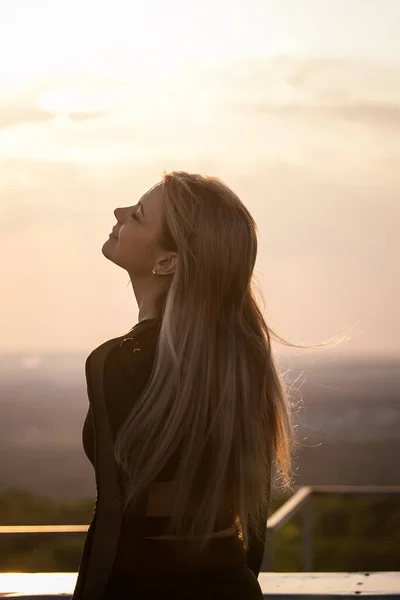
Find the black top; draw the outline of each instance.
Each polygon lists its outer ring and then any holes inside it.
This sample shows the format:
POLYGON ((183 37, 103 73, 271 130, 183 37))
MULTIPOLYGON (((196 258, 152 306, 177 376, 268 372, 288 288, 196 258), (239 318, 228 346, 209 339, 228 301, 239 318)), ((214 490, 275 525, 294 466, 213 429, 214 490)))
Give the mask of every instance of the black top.
MULTIPOLYGON (((120 573, 136 575, 192 572, 230 566, 247 564, 258 577, 264 551, 264 543, 253 536, 250 537, 249 549, 246 553, 235 531, 232 535, 212 538, 208 545, 201 554, 195 553, 184 539, 148 539, 152 536, 160 536, 166 532, 169 516, 158 516, 157 509, 149 510, 149 493, 158 494, 156 504, 158 509, 163 506, 163 493, 168 494, 168 482, 173 483, 178 456, 174 454, 140 500, 134 514, 123 518, 113 570, 113 575, 120 573)), ((131 411, 134 402, 141 394, 149 381, 153 368, 160 325, 160 319, 147 319, 140 322, 109 351, 105 359, 103 379, 104 393, 112 438, 115 442, 118 431, 131 411)), ((95 469, 95 435, 91 408, 89 408, 83 427, 82 438, 85 452, 95 469)), ((235 524, 231 512, 221 510, 214 531, 226 529, 235 524)), ((119 472, 121 491, 123 486, 123 478, 119 472)))

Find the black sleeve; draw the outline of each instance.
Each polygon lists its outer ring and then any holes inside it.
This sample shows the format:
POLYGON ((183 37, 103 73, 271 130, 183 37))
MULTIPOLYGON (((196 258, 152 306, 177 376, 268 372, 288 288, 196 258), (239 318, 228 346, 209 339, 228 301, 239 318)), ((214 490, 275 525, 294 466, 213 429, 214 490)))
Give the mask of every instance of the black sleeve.
POLYGON ((268 502, 268 507, 261 518, 260 527, 263 533, 261 537, 257 536, 254 531, 250 529, 249 536, 249 541, 247 553, 247 563, 249 567, 254 573, 258 577, 263 560, 267 535, 267 521, 269 516, 270 496, 271 484, 269 484, 267 492, 268 502))
MULTIPOLYGON (((147 339, 141 336, 142 341, 140 351, 137 338, 127 338, 122 343, 111 349, 106 358, 104 366, 104 389, 106 406, 111 429, 112 438, 114 443, 119 430, 131 411, 135 402, 139 397, 148 383, 152 367, 154 352, 147 339)), ((89 459, 95 467, 95 437, 92 411, 89 405, 82 431, 82 439, 84 450, 89 459)))
POLYGON ((249 537, 249 543, 247 553, 247 563, 249 567, 254 573, 256 577, 258 577, 260 570, 264 554, 265 545, 266 537, 266 517, 262 522, 264 533, 261 539, 257 536, 256 536, 254 532, 250 530, 249 537))
POLYGON ((104 382, 106 403, 112 435, 114 442, 120 428, 129 415, 136 401, 140 396, 148 384, 153 367, 155 352, 155 345, 145 338, 139 339, 127 337, 122 343, 112 349, 107 357, 104 367, 104 382))

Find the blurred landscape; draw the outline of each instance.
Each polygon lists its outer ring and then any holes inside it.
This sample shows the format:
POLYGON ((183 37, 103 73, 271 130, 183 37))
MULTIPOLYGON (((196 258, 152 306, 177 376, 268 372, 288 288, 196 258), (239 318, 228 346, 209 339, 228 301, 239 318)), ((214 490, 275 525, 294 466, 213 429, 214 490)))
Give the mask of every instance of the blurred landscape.
MULTIPOLYGON (((396 357, 347 357, 306 353, 302 355, 279 357, 279 366, 290 389, 299 446, 296 456, 295 485, 326 484, 381 485, 400 484, 400 359, 396 357)), ((31 491, 53 499, 70 500, 93 497, 95 490, 93 469, 82 450, 81 432, 88 405, 84 372, 85 354, 59 354, 28 356, 24 354, 2 354, 0 358, 0 493, 17 488, 31 491)))
MULTIPOLYGON (((88 405, 84 368, 86 356, 82 354, 29 355, 21 353, 0 355, 0 525, 48 524, 88 524, 92 519, 95 495, 94 473, 81 445, 81 432, 88 405)), ((290 356, 279 356, 279 367, 290 390, 299 447, 296 456, 295 484, 350 484, 381 485, 400 484, 400 359, 396 357, 343 357, 329 353, 317 355, 307 352, 290 356)), ((397 570, 399 562, 400 532, 400 500, 398 496, 328 496, 313 499, 313 570, 321 571, 397 570)), ((28 538, 0 540, 0 571, 73 571, 78 569, 84 538, 66 539, 56 538, 46 539, 33 536, 28 538)), ((273 536, 273 571, 301 571, 302 519, 298 514, 273 536)), ((271 512, 275 511, 290 496, 275 485, 271 500, 271 512)))
MULTIPOLYGON (((17 525, 88 524, 92 519, 95 496, 94 472, 83 451, 81 437, 83 423, 88 407, 84 370, 86 353, 27 352, 0 352, 0 525, 17 525)), ((290 390, 299 447, 295 457, 294 485, 400 485, 400 357, 398 352, 386 355, 381 353, 394 347, 376 343, 377 356, 371 355, 367 343, 362 354, 357 355, 353 345, 352 354, 342 355, 326 352, 315 354, 309 351, 279 357, 279 364, 290 390)), ((400 563, 400 496, 352 496, 328 495, 313 499, 313 571, 397 571, 400 563)), ((0 538, 0 572, 77 572, 84 540, 84 535, 78 538, 0 538)), ((273 570, 292 572, 302 570, 302 515, 297 515, 286 523, 272 538, 273 570)), ((115 333, 101 328, 115 326, 113 320, 102 319, 100 329, 96 326, 90 335, 83 331, 80 341, 87 348, 115 333)), ((276 486, 272 494, 271 511, 275 511, 290 496, 276 486)), ((13 330, 11 350, 19 344, 19 337, 13 330)), ((70 332, 70 325, 61 319, 59 326, 70 332)), ((369 323, 370 342, 376 329, 369 323)), ((390 338, 399 340, 394 327, 390 338)), ((374 303, 374 314, 382 314, 374 303)), ((36 345, 39 338, 31 333, 36 345)), ((4 339, 4 348, 10 344, 4 339)))

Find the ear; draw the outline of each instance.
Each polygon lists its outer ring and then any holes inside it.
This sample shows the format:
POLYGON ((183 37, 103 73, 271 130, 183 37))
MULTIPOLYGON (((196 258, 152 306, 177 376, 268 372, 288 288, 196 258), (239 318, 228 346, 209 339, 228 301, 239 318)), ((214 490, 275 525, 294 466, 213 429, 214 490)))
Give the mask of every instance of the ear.
POLYGON ((175 271, 177 262, 177 252, 170 252, 165 254, 158 258, 156 263, 154 269, 158 275, 173 275, 175 271))

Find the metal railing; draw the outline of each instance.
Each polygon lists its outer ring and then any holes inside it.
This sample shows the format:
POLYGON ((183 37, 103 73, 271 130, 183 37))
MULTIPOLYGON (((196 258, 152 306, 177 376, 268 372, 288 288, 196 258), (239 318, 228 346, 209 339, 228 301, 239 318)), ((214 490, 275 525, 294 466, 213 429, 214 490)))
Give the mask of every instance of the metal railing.
POLYGON ((274 532, 278 531, 286 522, 300 512, 302 513, 302 536, 301 549, 303 571, 308 572, 313 571, 313 549, 312 545, 313 537, 313 506, 312 502, 313 498, 323 495, 389 495, 393 494, 400 495, 400 486, 347 486, 303 486, 273 514, 270 517, 267 522, 267 537, 261 571, 267 572, 272 570, 273 550, 272 537, 274 532))
MULTIPOLYGON (((317 496, 326 495, 389 495, 393 494, 400 495, 400 486, 303 486, 273 514, 269 518, 267 522, 267 537, 261 571, 267 572, 272 570, 272 535, 300 511, 303 517, 302 542, 302 557, 303 571, 309 572, 313 571, 313 550, 312 546, 313 532, 313 510, 312 499, 317 496)), ((81 536, 87 532, 89 525, 37 525, 29 526, 23 525, 21 526, 0 526, 0 539, 33 536, 66 536, 70 537, 81 536)))

